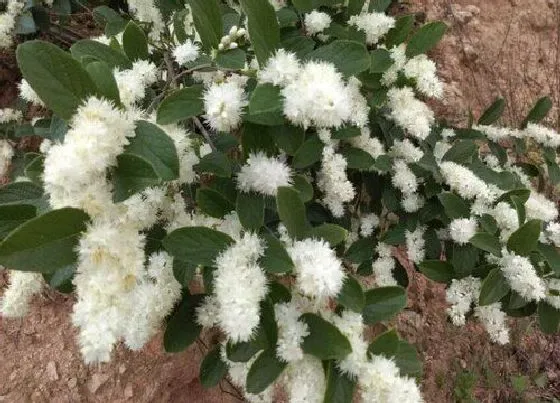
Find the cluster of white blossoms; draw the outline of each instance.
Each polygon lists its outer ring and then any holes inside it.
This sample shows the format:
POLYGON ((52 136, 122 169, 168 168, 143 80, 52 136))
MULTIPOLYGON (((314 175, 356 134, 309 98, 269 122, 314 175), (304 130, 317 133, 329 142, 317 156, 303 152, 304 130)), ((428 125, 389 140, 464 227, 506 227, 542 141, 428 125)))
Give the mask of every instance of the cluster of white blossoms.
POLYGON ((43 102, 25 79, 22 79, 18 86, 19 90, 19 94, 22 99, 26 101, 40 106, 44 106, 43 102))
POLYGON ((434 122, 434 112, 424 103, 416 98, 413 90, 409 87, 391 88, 387 94, 389 108, 391 109, 390 116, 396 123, 399 126, 408 132, 412 136, 420 140, 425 140, 431 131, 431 127, 434 122))
POLYGON ((473 129, 481 131, 491 140, 495 142, 510 138, 527 139, 531 139, 545 147, 556 148, 560 146, 560 134, 553 129, 544 126, 536 123, 528 123, 527 127, 524 130, 520 129, 490 125, 474 125, 473 129))
POLYGON ((0 177, 6 175, 10 166, 12 158, 14 155, 14 150, 12 146, 9 141, 4 139, 0 139, 0 177))
POLYGON ((485 328, 493 342, 500 344, 507 344, 509 341, 509 330, 506 321, 507 321, 505 312, 501 311, 501 304, 497 302, 492 304, 484 306, 477 306, 474 311, 475 315, 481 322, 485 328))
POLYGON ((423 197, 417 193, 418 189, 419 181, 414 173, 403 159, 396 159, 393 164, 393 171, 392 182, 393 186, 402 192, 403 197, 401 201, 401 204, 405 211, 410 212, 418 211, 422 206, 424 202, 423 197))
POLYGON ((237 185, 238 189, 244 192, 249 192, 254 191, 266 195, 275 196, 277 192, 278 187, 290 185, 292 180, 292 173, 290 167, 284 162, 277 158, 272 157, 268 157, 262 152, 249 155, 246 162, 242 167, 237 177, 237 185))
POLYGON ((504 248, 502 251, 502 256, 499 261, 500 268, 504 276, 507 280, 512 290, 516 291, 523 298, 530 301, 539 301, 545 298, 546 286, 544 282, 538 275, 529 258, 522 256, 518 256, 504 248))
POLYGON ((462 218, 460 219, 454 219, 449 225, 449 232, 452 240, 457 243, 461 245, 468 243, 471 238, 475 235, 477 227, 477 221, 472 218, 462 218))
POLYGON ((558 217, 558 210, 556 204, 550 200, 544 195, 532 190, 528 199, 525 205, 527 219, 536 219, 541 220, 544 222, 555 221, 558 217))
POLYGON ((184 43, 177 45, 173 50, 173 56, 176 62, 180 65, 184 65, 194 61, 199 57, 200 47, 191 40, 187 39, 184 43))
POLYGON ((248 104, 247 96, 244 90, 245 81, 233 78, 229 78, 221 82, 213 82, 205 90, 203 95, 205 115, 206 120, 212 129, 217 131, 226 132, 235 129, 240 125, 244 107, 248 104))
POLYGON ((394 18, 383 13, 377 13, 362 13, 359 15, 355 15, 350 18, 348 23, 365 32, 366 36, 366 43, 369 45, 375 45, 383 36, 389 32, 389 30, 395 26, 395 20, 394 18))
POLYGON ((306 15, 305 13, 304 22, 306 31, 308 35, 314 35, 322 32, 329 27, 332 21, 331 17, 326 13, 314 10, 306 15))
POLYGON ((143 60, 139 60, 134 62, 131 69, 123 70, 115 69, 114 75, 119 91, 121 101, 125 106, 129 107, 138 101, 142 100, 145 96, 145 88, 157 81, 157 68, 154 63, 143 60))
POLYGON ((220 254, 216 260, 216 269, 214 273, 214 288, 213 293, 217 306, 217 321, 220 327, 232 342, 249 341, 259 323, 260 303, 267 293, 267 279, 263 270, 257 263, 258 258, 264 254, 264 246, 261 240, 254 234, 247 233, 233 245, 220 254))
POLYGON ((9 286, 5 291, 0 301, 0 313, 5 317, 22 317, 27 313, 30 300, 33 296, 41 291, 44 284, 42 274, 38 273, 18 271, 9 271, 9 286))
POLYGON ((424 236, 425 228, 421 226, 412 231, 406 230, 405 235, 407 250, 407 255, 409 260, 417 264, 424 260, 425 256, 425 243, 424 236))
POLYGON ((546 302, 555 308, 560 310, 560 279, 551 278, 546 281, 547 289, 546 302))
POLYGON ((360 236, 367 237, 373 234, 374 230, 378 227, 380 221, 378 215, 374 213, 368 213, 370 214, 365 214, 360 217, 360 236))
POLYGON ((355 191, 353 185, 348 179, 346 174, 347 160, 340 154, 335 152, 333 146, 325 146, 322 153, 321 168, 318 174, 317 184, 324 194, 322 201, 329 209, 335 217, 342 217, 344 213, 344 204, 352 200, 355 195, 355 191))
POLYGON ((420 93, 426 96, 436 98, 441 98, 443 94, 443 85, 436 75, 437 68, 434 62, 428 58, 425 54, 415 56, 404 65, 403 70, 405 77, 415 80, 416 86, 420 93))
POLYGON ((275 304, 274 308, 276 320, 278 328, 278 336, 276 352, 279 358, 288 363, 298 361, 304 358, 304 353, 301 347, 303 340, 309 333, 309 329, 306 323, 298 319, 302 315, 303 310, 298 298, 294 296, 291 302, 275 304))
POLYGON ((10 108, 2 108, 4 109, 0 109, 0 124, 10 123, 9 122, 21 120, 23 116, 22 112, 18 110, 10 108))
POLYGON ((380 287, 391 286, 396 286, 397 282, 393 274, 396 264, 394 259, 392 256, 392 247, 382 242, 379 242, 376 248, 379 257, 372 263, 372 269, 376 284, 380 287))
POLYGON ((235 25, 230 28, 230 29, 228 34, 222 37, 218 46, 218 50, 222 51, 230 49, 235 49, 239 47, 238 43, 239 39, 245 37, 247 33, 245 28, 239 28, 235 25))
POLYGON ((151 24, 151 28, 149 32, 150 39, 159 40, 166 27, 162 14, 157 4, 154 0, 127 0, 128 6, 138 20, 151 24))
POLYGON ((415 145, 407 138, 402 141, 396 139, 390 150, 390 155, 398 158, 402 158, 407 163, 413 163, 417 162, 424 156, 424 152, 420 148, 415 145))
POLYGON ((7 48, 13 45, 13 32, 16 26, 17 18, 21 13, 24 7, 25 2, 17 0, 7 0, 5 3, 5 10, 0 15, 0 48, 7 48))

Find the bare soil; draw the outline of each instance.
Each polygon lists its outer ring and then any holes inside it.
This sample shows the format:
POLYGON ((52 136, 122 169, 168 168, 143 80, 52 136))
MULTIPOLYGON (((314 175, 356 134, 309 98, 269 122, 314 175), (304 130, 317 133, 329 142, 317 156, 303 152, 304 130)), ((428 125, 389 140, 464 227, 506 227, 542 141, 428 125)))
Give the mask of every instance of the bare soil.
MULTIPOLYGON (((559 50, 560 0, 413 0, 395 7, 396 12, 424 12, 427 20, 443 19, 450 27, 447 35, 432 55, 436 59, 441 76, 447 85, 445 101, 433 106, 452 123, 466 123, 470 112, 476 117, 499 95, 509 101, 504 122, 519 123, 535 100, 542 95, 552 96, 555 105, 548 122, 560 129, 560 54, 559 50)), ((0 320, 0 402, 233 402, 238 400, 217 388, 209 391, 203 390, 197 377, 203 348, 196 344, 181 354, 166 354, 162 348, 161 335, 140 351, 133 352, 119 346, 111 363, 95 366, 83 365, 75 339, 76 331, 69 321, 73 297, 47 292, 34 299, 29 315, 21 320, 0 320)), ((392 322, 401 335, 416 345, 425 363, 422 387, 426 402, 472 401, 467 396, 482 402, 550 401, 560 398, 560 336, 542 336, 533 320, 524 319, 512 322, 512 342, 506 346, 492 345, 480 325, 472 323, 458 329, 446 321, 444 289, 416 274, 410 269, 409 307, 392 322)), ((10 105, 16 94, 15 83, 18 78, 13 55, 0 55, 0 107, 10 105)), ((0 275, 0 289, 5 285, 5 278, 0 275)))

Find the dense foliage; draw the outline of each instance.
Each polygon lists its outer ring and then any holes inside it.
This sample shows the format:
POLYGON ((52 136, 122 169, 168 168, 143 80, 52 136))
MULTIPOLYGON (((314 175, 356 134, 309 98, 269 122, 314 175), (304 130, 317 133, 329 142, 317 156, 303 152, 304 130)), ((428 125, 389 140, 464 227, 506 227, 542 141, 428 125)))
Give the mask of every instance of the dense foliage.
POLYGON ((211 388, 227 376, 250 401, 272 401, 279 385, 293 402, 350 402, 355 391, 364 402, 422 402, 415 378, 422 375, 415 349, 391 329, 371 340, 364 337, 364 327, 389 320, 405 308, 409 275, 397 250, 428 278, 447 285, 448 317, 459 327, 471 316, 482 323, 495 343, 509 342, 507 316, 536 316, 543 332, 557 332, 560 320, 560 226, 553 190, 560 180, 556 151, 560 143, 560 134, 539 124, 551 107, 548 97, 538 101, 519 129, 497 126, 505 104, 500 98, 466 129, 439 123, 425 100, 445 97, 434 63, 425 55, 445 35, 445 23, 433 22, 417 27, 411 14, 394 18, 383 13, 391 2, 380 0, 226 0, 151 1, 129 0, 130 17, 103 5, 95 9, 97 19, 106 23, 104 36, 77 41, 68 52, 44 41, 26 41, 17 47, 17 60, 24 78, 20 86, 22 99, 44 107, 44 117, 24 123, 20 109, 0 110, 4 139, 0 140, 0 168, 6 173, 10 164, 13 182, 0 189, 0 263, 12 271, 1 307, 3 316, 22 316, 31 297, 46 285, 77 295, 71 320, 79 329, 78 341, 86 363, 108 361, 117 341, 138 350, 164 325, 166 351, 183 351, 209 327, 221 330, 220 343, 210 349, 201 366, 201 382, 211 388), (42 136, 40 153, 22 153, 12 146, 21 136, 42 136))

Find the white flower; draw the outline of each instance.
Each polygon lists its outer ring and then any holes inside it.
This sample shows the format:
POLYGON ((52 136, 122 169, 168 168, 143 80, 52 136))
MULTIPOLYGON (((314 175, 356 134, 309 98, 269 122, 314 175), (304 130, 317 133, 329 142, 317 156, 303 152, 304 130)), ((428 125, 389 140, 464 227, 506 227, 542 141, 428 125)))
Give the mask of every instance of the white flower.
POLYGON ((417 264, 424 260, 425 254, 424 246, 425 244, 424 237, 423 239, 425 228, 423 227, 418 227, 415 231, 411 232, 406 230, 405 234, 407 250, 407 255, 409 259, 413 262, 417 264))
POLYGON ((453 324, 457 326, 461 326, 465 324, 465 315, 471 310, 471 305, 477 303, 480 293, 481 282, 480 279, 470 276, 458 280, 453 278, 451 285, 446 289, 446 299, 447 303, 451 304, 451 307, 447 308, 447 312, 453 324))
POLYGON ((268 0, 269 3, 274 7, 275 11, 277 11, 286 6, 286 0, 268 0))
POLYGON ((250 154, 245 165, 242 166, 237 178, 237 185, 238 189, 244 192, 248 192, 253 191, 267 195, 276 196, 278 187, 283 186, 287 186, 291 184, 292 174, 290 167, 284 162, 275 157, 268 157, 261 151, 256 154, 250 154))
POLYGON ((230 131, 238 127, 241 122, 241 117, 243 113, 243 109, 248 103, 243 87, 236 81, 226 81, 221 83, 212 83, 206 90, 203 95, 205 113, 205 118, 212 129, 224 132, 230 131))
POLYGON ((296 79, 289 83, 282 89, 281 93, 284 98, 284 114, 293 124, 308 127, 312 125, 319 127, 338 127, 352 118, 352 97, 346 87, 341 75, 331 63, 310 61, 304 65, 296 79))
POLYGON ((344 213, 344 203, 351 201, 355 197, 355 192, 352 184, 348 179, 345 171, 347 165, 347 161, 341 154, 335 153, 331 146, 324 146, 321 167, 318 177, 317 185, 325 194, 323 200, 335 217, 341 217, 344 213))
POLYGON ((179 65, 183 65, 193 61, 198 58, 200 49, 198 45, 193 43, 189 38, 185 42, 175 47, 173 51, 173 56, 175 60, 179 65))
POLYGON ((475 219, 470 218, 453 219, 449 225, 450 235, 453 241, 459 244, 464 244, 468 243, 471 238, 475 235, 477 227, 477 223, 475 219))
POLYGON ((500 238, 505 242, 513 232, 517 230, 519 226, 518 216, 517 211, 513 208, 506 202, 499 202, 490 213, 494 218, 498 227, 501 231, 500 238))
POLYGON ((0 13, 0 48, 7 48, 13 45, 13 36, 18 16, 20 15, 23 9, 25 4, 23 1, 13 0, 8 0, 3 2, 5 5, 4 11, 0 13))
POLYGON ((323 402, 326 389, 326 381, 322 363, 319 359, 309 355, 305 355, 302 360, 289 364, 284 373, 285 380, 288 397, 290 403, 319 403, 323 402))
POLYGON ((377 250, 379 258, 373 262, 372 266, 373 274, 374 275, 376 284, 380 287, 389 286, 396 286, 397 282, 393 276, 393 272, 395 268, 395 262, 392 256, 392 250, 391 246, 380 242, 377 246, 377 250))
POLYGON ((131 69, 123 70, 115 69, 113 73, 118 87, 121 101, 125 106, 130 107, 136 102, 142 100, 145 96, 145 88, 157 81, 157 68, 154 63, 143 60, 136 60, 133 64, 131 69))
POLYGON ((309 333, 308 325, 304 322, 298 320, 302 313, 294 301, 287 303, 275 304, 274 308, 276 321, 278 326, 278 338, 276 352, 279 358, 286 362, 295 362, 301 360, 304 355, 301 345, 304 339, 309 333))
POLYGON ((306 239, 294 242, 293 246, 288 247, 287 250, 295 265, 294 271, 296 275, 296 285, 301 292, 307 296, 314 297, 320 299, 324 297, 333 297, 337 295, 341 288, 345 275, 340 261, 327 243, 321 240, 306 239))
POLYGON ((547 291, 546 298, 546 302, 556 309, 560 311, 560 279, 551 278, 546 281, 547 291))
POLYGON ((18 85, 19 89, 19 94, 21 98, 28 102, 41 106, 45 106, 44 102, 40 98, 30 85, 24 78, 18 85))
POLYGON ((450 186, 452 190, 456 192, 462 197, 466 199, 478 199, 486 203, 490 203, 496 199, 499 195, 481 179, 477 177, 474 173, 467 168, 450 161, 445 161, 440 164, 440 169, 446 183, 450 186))
POLYGON ((482 322, 492 341, 502 345, 509 343, 509 330, 506 323, 506 314, 501 309, 501 304, 498 302, 484 306, 477 306, 475 309, 475 316, 482 322))
POLYGON ((492 125, 474 125, 472 128, 475 130, 481 131, 483 133, 491 140, 495 142, 511 137, 517 138, 521 138, 523 136, 523 132, 519 130, 505 127, 501 127, 492 125))
POLYGON ((522 297, 527 300, 539 301, 545 298, 545 293, 546 287, 544 281, 538 276, 536 271, 528 258, 516 255, 504 249, 502 252, 502 257, 499 262, 501 270, 513 290, 517 292, 522 297))
POLYGON ((397 125, 404 129, 411 135, 423 141, 429 135, 434 119, 433 111, 423 102, 416 98, 412 89, 407 86, 402 88, 392 88, 387 92, 388 101, 388 105, 391 110, 390 117, 395 121, 397 125))
POLYGON ((246 233, 241 239, 220 254, 216 260, 216 269, 214 273, 214 294, 219 308, 217 318, 220 327, 233 342, 246 341, 250 340, 259 323, 260 303, 267 293, 267 280, 263 269, 257 265, 257 259, 264 254, 263 244, 257 235, 246 233))
POLYGON ((538 219, 547 222, 556 220, 558 217, 558 210, 556 204, 552 201, 548 199, 543 195, 532 190, 530 196, 525 205, 527 219, 538 219))
POLYGON ((347 85, 347 89, 351 102, 351 109, 352 111, 351 122, 355 125, 361 128, 366 127, 368 123, 369 112, 370 110, 366 98, 362 94, 360 90, 362 83, 358 79, 354 77, 349 77, 347 85))
POLYGON ((368 213, 370 214, 365 214, 360 217, 360 232, 361 236, 365 237, 369 236, 373 233, 374 229, 378 227, 379 223, 379 216, 374 213, 368 213))
POLYGON ((359 377, 364 364, 367 360, 367 353, 368 345, 363 336, 364 327, 362 315, 345 309, 340 316, 334 314, 331 318, 332 322, 348 340, 350 343, 352 351, 345 357, 337 363, 338 368, 343 372, 350 375, 352 378, 359 377))
POLYGON ((14 150, 8 141, 4 139, 0 139, 0 177, 6 174, 11 163, 11 160, 14 155, 14 150))
POLYGON ((549 241, 553 243, 556 247, 560 247, 560 223, 558 222, 552 222, 547 225, 546 230, 546 234, 549 241))
POLYGON ((122 222, 134 226, 140 230, 152 227, 158 219, 158 212, 162 210, 168 201, 166 194, 166 189, 163 187, 151 187, 145 189, 142 191, 133 195, 123 202, 122 204, 127 210, 119 217, 122 222))
POLYGON ((394 18, 383 13, 378 13, 375 12, 371 13, 365 13, 358 15, 351 16, 348 23, 355 26, 366 33, 366 43, 369 45, 377 44, 380 38, 384 36, 389 30, 395 26, 395 20, 394 18))
POLYGON ((323 31, 330 26, 332 21, 331 16, 325 13, 314 10, 312 12, 305 14, 304 21, 307 34, 312 35, 318 34, 323 31))
POLYGON ((536 141, 546 147, 557 148, 560 146, 560 134, 554 130, 538 124, 532 123, 527 124, 526 132, 527 136, 534 139, 536 141))
POLYGON ((199 158, 196 154, 190 137, 188 132, 178 125, 167 125, 163 126, 160 126, 173 141, 176 149, 179 160, 179 183, 193 183, 197 177, 193 166, 199 163, 199 158))
POLYGON ((407 163, 412 163, 417 162, 423 157, 424 153, 420 148, 415 146, 410 140, 405 138, 403 141, 396 140, 391 148, 390 152, 393 156, 401 158, 407 163))
POLYGON ((196 309, 196 322, 200 325, 205 328, 210 328, 218 324, 218 318, 220 307, 216 298, 214 295, 207 295, 203 300, 203 301, 196 309))
POLYGON ((269 58, 264 68, 258 71, 258 80, 262 83, 271 83, 274 85, 285 86, 294 81, 297 77, 300 71, 300 64, 294 53, 289 52, 284 49, 279 49, 273 56, 269 58))
MULTIPOLYGON (((384 86, 389 87, 396 82, 398 78, 398 74, 404 67, 407 60, 406 55, 406 44, 402 43, 401 44, 390 49, 389 50, 390 56, 393 62, 389 69, 383 73, 382 77, 381 82, 384 86)), ((384 48, 381 45, 380 48, 384 48)))
POLYGON ((428 97, 441 98, 443 94, 443 84, 439 80, 436 74, 437 69, 435 63, 424 54, 422 54, 414 57, 406 63, 403 69, 404 75, 408 78, 415 79, 417 89, 423 94, 428 97))
POLYGON ((19 120, 23 118, 23 116, 21 111, 10 108, 3 108, 5 109, 0 109, 0 124, 5 123, 7 123, 11 121, 15 121, 19 120))
POLYGON ((419 209, 423 207, 425 200, 423 196, 416 193, 410 193, 408 194, 403 194, 403 198, 401 201, 401 205, 406 212, 410 213, 418 211, 419 209))
POLYGON ((152 0, 129 0, 128 5, 130 9, 134 14, 137 20, 151 24, 151 27, 149 37, 155 40, 159 40, 161 34, 165 28, 165 23, 161 13, 156 3, 152 0))
POLYGON ((5 317, 22 317, 27 313, 30 300, 36 294, 40 292, 44 284, 42 275, 40 273, 17 271, 9 271, 9 285, 5 291, 3 296, 0 300, 0 313, 5 317))
POLYGON ((350 144, 357 148, 359 148, 368 153, 374 158, 376 158, 386 153, 383 144, 375 137, 371 137, 370 129, 367 127, 362 127, 360 136, 352 137, 349 140, 350 144))
POLYGON ((416 176, 408 166, 405 161, 401 160, 396 160, 393 165, 394 173, 392 177, 392 184, 404 194, 406 195, 411 194, 416 192, 418 188, 418 184, 416 176))

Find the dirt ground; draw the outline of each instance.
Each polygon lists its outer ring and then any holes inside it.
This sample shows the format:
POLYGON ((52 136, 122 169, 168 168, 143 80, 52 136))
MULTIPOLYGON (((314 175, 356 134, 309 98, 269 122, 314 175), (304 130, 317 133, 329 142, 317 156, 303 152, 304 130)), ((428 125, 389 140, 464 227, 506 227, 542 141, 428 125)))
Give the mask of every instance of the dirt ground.
MULTIPOLYGON (((555 106, 548 123, 560 129, 560 54, 559 50, 560 0, 412 0, 395 7, 396 12, 424 12, 427 20, 442 19, 449 25, 449 32, 433 54, 446 87, 445 102, 433 106, 450 121, 458 123, 467 122, 470 109, 476 118, 499 94, 508 100, 504 121, 520 122, 536 98, 546 94, 552 96, 555 106)), ((95 366, 84 366, 75 342, 76 331, 70 323, 72 297, 48 293, 35 298, 29 315, 21 320, 0 319, 0 402, 233 402, 238 400, 219 390, 203 391, 198 380, 198 369, 202 353, 197 344, 180 354, 165 354, 160 337, 137 353, 118 347, 111 363, 95 366)), ((470 397, 482 402, 553 401, 560 398, 560 336, 542 336, 531 320, 518 320, 512 327, 512 343, 502 347, 491 344, 482 328, 474 323, 457 329, 446 321, 443 288, 415 275, 409 288, 409 307, 393 323, 405 338, 416 344, 424 362, 423 394, 427 402, 473 401, 470 397)), ((17 78, 11 56, 0 56, 0 108, 10 103, 15 93, 13 84, 17 78)), ((5 284, 0 275, 0 289, 5 284)))

